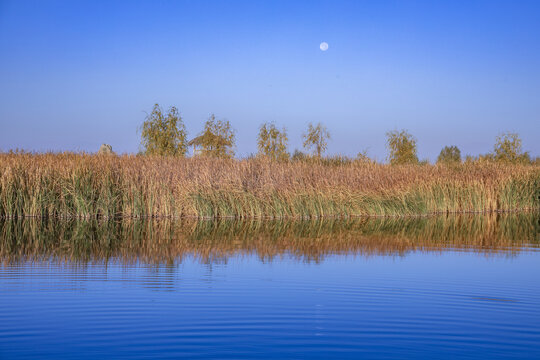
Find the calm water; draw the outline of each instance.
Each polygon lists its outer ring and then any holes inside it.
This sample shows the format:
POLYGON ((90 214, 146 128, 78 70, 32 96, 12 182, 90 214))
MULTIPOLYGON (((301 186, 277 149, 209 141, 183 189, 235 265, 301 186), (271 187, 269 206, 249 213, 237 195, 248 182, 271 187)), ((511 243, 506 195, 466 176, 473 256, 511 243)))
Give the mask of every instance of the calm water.
POLYGON ((113 223, 87 222, 51 223, 32 221, 0 223, 0 359, 39 358, 263 358, 540 358, 540 235, 537 215, 442 217, 421 219, 317 222, 275 222, 253 223, 225 222, 135 222, 113 223))

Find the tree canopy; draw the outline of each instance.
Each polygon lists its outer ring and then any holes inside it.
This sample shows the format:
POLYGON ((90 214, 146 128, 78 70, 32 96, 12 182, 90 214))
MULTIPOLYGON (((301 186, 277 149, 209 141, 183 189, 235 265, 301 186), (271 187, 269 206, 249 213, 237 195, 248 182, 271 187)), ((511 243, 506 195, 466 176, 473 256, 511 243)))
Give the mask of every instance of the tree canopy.
POLYGON ((146 119, 142 125, 142 145, 144 148, 144 154, 151 155, 185 156, 187 149, 187 134, 185 126, 181 117, 176 107, 171 107, 166 114, 158 104, 155 104, 151 113, 147 115, 146 119))
POLYGON ((397 130, 387 132, 387 147, 389 151, 388 159, 392 165, 405 164, 419 164, 417 153, 417 142, 415 138, 405 130, 398 131, 397 130))
POLYGON ((520 139, 518 134, 514 133, 506 132, 508 133, 503 133, 497 136, 495 145, 494 147, 493 156, 495 160, 500 162, 511 163, 530 162, 530 157, 528 152, 523 152, 522 147, 522 140, 520 139))
POLYGON ((303 145, 306 150, 313 149, 317 157, 320 158, 322 154, 326 151, 328 144, 327 142, 330 138, 330 134, 326 127, 320 123, 315 126, 311 123, 309 123, 307 133, 303 134, 303 138, 304 140, 303 145))
POLYGON ((461 163, 461 152, 457 146, 445 146, 441 151, 437 159, 437 163, 446 164, 452 164, 461 163))
POLYGON ((212 114, 205 124, 204 129, 200 137, 201 155, 211 157, 226 158, 230 158, 234 156, 235 137, 235 133, 230 124, 229 121, 221 120, 217 120, 214 114, 212 114))
POLYGON ((285 127, 281 131, 272 123, 264 123, 260 128, 258 138, 258 150, 260 155, 267 156, 275 160, 281 160, 289 158, 289 155, 287 151, 288 139, 285 127))

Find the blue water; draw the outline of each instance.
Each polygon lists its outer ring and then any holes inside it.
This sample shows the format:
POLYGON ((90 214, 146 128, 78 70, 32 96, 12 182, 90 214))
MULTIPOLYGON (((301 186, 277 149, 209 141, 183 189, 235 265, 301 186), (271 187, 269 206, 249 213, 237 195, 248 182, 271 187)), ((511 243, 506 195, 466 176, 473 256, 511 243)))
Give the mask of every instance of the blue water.
POLYGON ((540 359, 540 251, 536 246, 487 253, 458 249, 430 251, 410 251, 402 256, 375 255, 329 254, 319 261, 307 262, 286 254, 264 261, 256 254, 231 255, 216 261, 205 261, 190 255, 168 265, 149 265, 140 261, 128 262, 111 259, 105 262, 21 261, 0 265, 0 359, 40 358, 49 359, 238 358, 320 359, 343 358, 521 358, 540 359))

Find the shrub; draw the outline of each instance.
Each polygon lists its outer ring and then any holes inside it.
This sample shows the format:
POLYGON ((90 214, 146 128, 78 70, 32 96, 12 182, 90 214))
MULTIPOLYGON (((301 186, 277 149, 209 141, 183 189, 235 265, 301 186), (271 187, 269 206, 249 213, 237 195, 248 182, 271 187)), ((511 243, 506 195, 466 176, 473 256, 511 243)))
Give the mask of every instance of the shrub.
POLYGON ((265 123, 260 128, 258 139, 258 146, 259 154, 263 155, 275 160, 282 160, 290 158, 287 149, 288 138, 285 127, 281 131, 272 123, 265 123))
POLYGON ((223 158, 230 158, 234 157, 235 134, 229 122, 224 120, 216 120, 215 115, 212 114, 205 124, 204 130, 200 137, 201 155, 210 157, 223 158))
POLYGON ((441 151, 437 159, 437 163, 448 164, 454 164, 461 163, 461 153, 458 147, 456 146, 445 146, 441 151))
POLYGON ((291 160, 296 161, 302 161, 306 160, 309 156, 303 152, 297 149, 295 149, 295 150, 292 156, 291 155, 291 160))
POLYGON ((176 107, 171 107, 166 115, 159 105, 155 104, 153 110, 146 118, 142 126, 142 145, 144 148, 144 154, 151 155, 185 156, 187 149, 187 133, 183 122, 176 107))
POLYGON ((308 126, 308 129, 307 133, 303 134, 304 143, 303 144, 304 148, 308 150, 313 148, 315 153, 319 159, 327 148, 327 140, 330 139, 330 134, 326 127, 319 122, 315 127, 311 122, 308 126))
POLYGON ((371 163, 375 163, 376 161, 368 156, 368 152, 367 149, 365 149, 357 154, 356 159, 356 160, 360 162, 371 163))
POLYGON ((506 163, 530 163, 530 158, 528 152, 522 152, 522 142, 517 133, 513 133, 507 132, 508 133, 503 133, 496 137, 496 142, 494 148, 493 156, 496 161, 506 163))
POLYGON ((389 150, 389 160, 392 165, 407 164, 418 164, 417 149, 416 139, 405 130, 398 131, 396 130, 387 132, 387 147, 389 150))

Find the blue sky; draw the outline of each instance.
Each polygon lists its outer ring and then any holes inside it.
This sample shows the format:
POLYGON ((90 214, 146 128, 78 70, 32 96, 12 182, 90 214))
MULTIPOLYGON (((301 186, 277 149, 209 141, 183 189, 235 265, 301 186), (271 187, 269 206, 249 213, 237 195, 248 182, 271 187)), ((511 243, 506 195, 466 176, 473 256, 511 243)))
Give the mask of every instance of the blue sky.
POLYGON ((259 125, 270 120, 288 129, 291 151, 301 147, 301 135, 309 122, 323 122, 332 134, 328 153, 352 155, 367 149, 369 155, 383 161, 386 157, 385 134, 388 130, 407 128, 418 140, 419 158, 435 159, 443 145, 457 145, 464 155, 491 152, 496 135, 504 131, 518 132, 531 155, 540 155, 540 1, 146 1, 0 1, 0 151, 15 148, 38 151, 97 151, 101 143, 110 143, 117 152, 138 152, 140 140, 137 130, 154 104, 179 107, 190 137, 196 136, 211 113, 230 121, 237 132, 237 154, 243 156, 256 152, 256 137, 259 125), (330 45, 325 53, 318 48, 323 40, 330 45))

